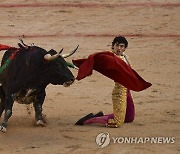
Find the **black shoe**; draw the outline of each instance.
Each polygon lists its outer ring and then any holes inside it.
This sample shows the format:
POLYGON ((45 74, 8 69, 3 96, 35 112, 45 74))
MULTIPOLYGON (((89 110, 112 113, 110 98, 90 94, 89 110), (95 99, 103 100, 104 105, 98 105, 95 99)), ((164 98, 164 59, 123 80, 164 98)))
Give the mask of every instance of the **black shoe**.
POLYGON ((78 120, 75 124, 76 125, 83 125, 84 122, 89 119, 93 118, 95 116, 91 113, 78 120))
POLYGON ((93 116, 95 117, 99 117, 104 116, 103 112, 101 111, 99 112, 98 113, 93 116))

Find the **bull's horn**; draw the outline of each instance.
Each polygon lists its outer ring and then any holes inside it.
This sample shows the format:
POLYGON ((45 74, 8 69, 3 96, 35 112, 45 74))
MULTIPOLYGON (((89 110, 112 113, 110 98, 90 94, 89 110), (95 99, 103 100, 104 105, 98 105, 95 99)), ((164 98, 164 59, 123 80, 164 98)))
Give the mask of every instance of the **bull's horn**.
POLYGON ((44 57, 45 60, 50 61, 54 60, 55 59, 61 55, 59 54, 63 51, 63 47, 60 52, 54 55, 48 54, 47 53, 44 57))
POLYGON ((25 44, 22 39, 20 39, 21 43, 26 47, 28 48, 28 45, 25 44))
POLYGON ((66 58, 74 54, 78 48, 80 46, 78 45, 74 50, 67 54, 63 54, 62 57, 65 58, 66 58))
POLYGON ((59 53, 58 53, 54 55, 48 54, 47 53, 44 57, 45 60, 50 61, 51 61, 55 59, 59 56, 59 53))
POLYGON ((63 47, 59 53, 60 55, 62 53, 63 49, 63 47))

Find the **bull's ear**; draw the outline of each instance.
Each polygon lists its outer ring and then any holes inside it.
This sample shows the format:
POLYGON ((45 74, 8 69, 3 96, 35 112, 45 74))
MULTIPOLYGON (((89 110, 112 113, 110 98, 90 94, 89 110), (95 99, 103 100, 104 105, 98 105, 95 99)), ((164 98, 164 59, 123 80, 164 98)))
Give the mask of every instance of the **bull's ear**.
POLYGON ((53 54, 57 54, 57 53, 54 49, 52 49, 48 51, 48 54, 55 55, 53 54))
POLYGON ((50 61, 54 60, 55 59, 60 56, 60 55, 63 50, 63 47, 59 53, 58 53, 53 49, 52 49, 49 51, 48 52, 44 57, 45 60, 50 61))
MULTIPOLYGON (((58 53, 58 52, 57 52, 53 49, 52 49, 48 51, 49 54, 54 55, 58 53)), ((59 51, 59 54, 61 54, 63 50, 63 48, 59 51)))

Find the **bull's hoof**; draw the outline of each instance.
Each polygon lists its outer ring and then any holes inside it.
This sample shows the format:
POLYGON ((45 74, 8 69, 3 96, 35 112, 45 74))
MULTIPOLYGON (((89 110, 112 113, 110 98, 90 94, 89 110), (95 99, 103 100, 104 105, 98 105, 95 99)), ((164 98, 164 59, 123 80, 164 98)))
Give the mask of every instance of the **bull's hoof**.
POLYGON ((0 130, 1 132, 6 133, 6 127, 2 126, 0 126, 0 130))
POLYGON ((36 122, 36 126, 46 127, 46 124, 42 121, 44 120, 39 120, 36 122))

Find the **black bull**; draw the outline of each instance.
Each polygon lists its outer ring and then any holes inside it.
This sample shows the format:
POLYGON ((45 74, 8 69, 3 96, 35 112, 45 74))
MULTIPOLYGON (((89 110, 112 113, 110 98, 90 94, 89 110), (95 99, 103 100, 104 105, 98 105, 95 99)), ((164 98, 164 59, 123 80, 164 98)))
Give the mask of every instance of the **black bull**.
MULTIPOLYGON (((2 85, 0 87, 0 118, 4 110, 5 112, 3 121, 0 125, 0 131, 5 132, 6 130, 8 120, 12 114, 12 109, 14 101, 16 101, 19 103, 26 104, 33 103, 34 108, 35 112, 35 117, 37 125, 44 125, 44 120, 42 114, 42 107, 46 94, 45 89, 48 84, 68 86, 74 82, 75 78, 71 72, 68 68, 65 60, 63 59, 71 55, 76 51, 78 47, 69 54, 61 55, 54 50, 47 51, 39 47, 35 46, 24 46, 19 44, 20 46, 19 51, 14 59, 10 64, 3 72, 0 76, 0 80, 2 85)), ((13 50, 7 50, 3 56, 1 66, 5 63, 5 62, 12 54, 13 50)))

